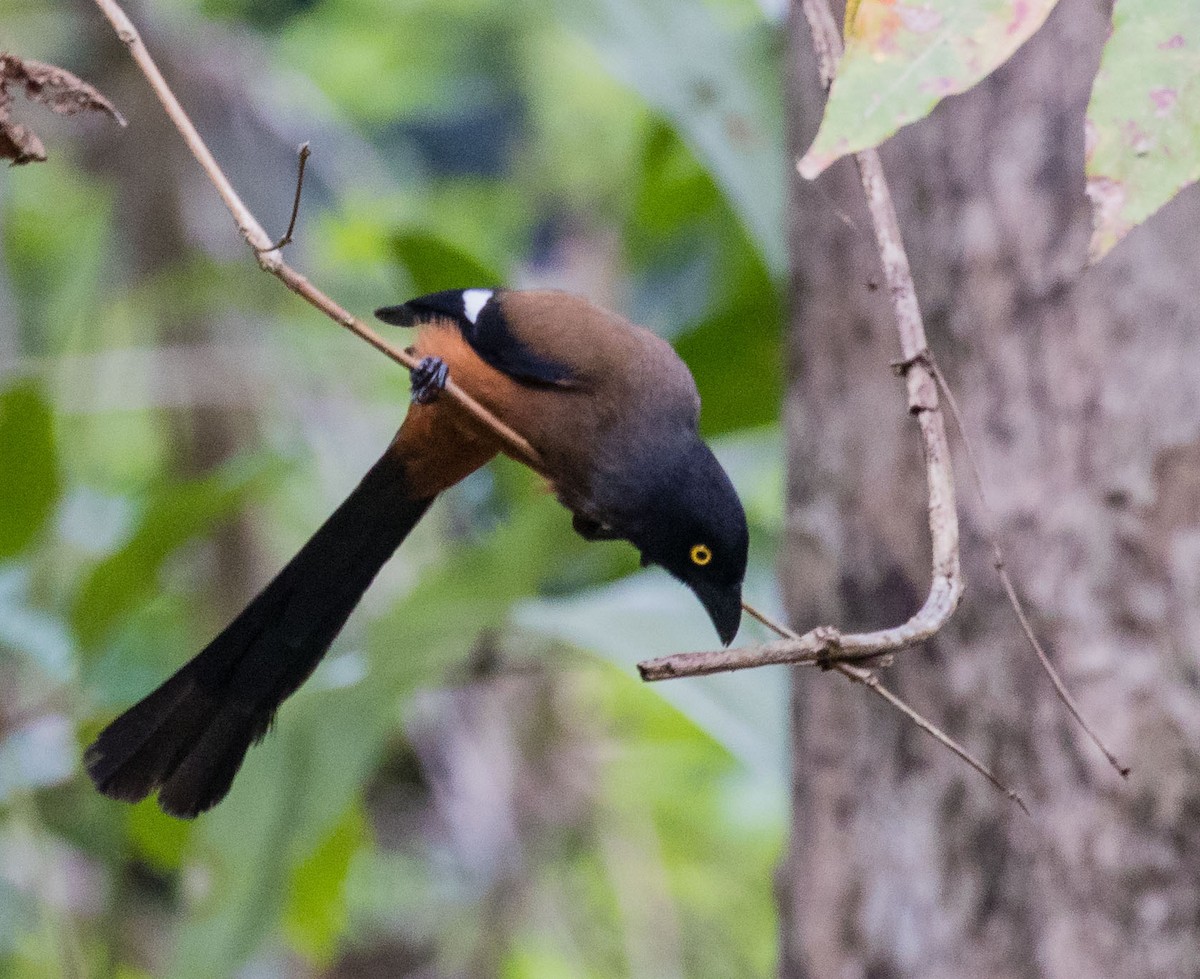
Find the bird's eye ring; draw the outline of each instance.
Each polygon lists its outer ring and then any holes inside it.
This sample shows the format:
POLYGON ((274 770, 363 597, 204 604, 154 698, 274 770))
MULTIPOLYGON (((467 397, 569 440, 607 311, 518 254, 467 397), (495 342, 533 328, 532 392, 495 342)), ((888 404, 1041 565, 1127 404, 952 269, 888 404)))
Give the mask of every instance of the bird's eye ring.
POLYGON ((697 544, 691 548, 690 555, 692 562, 699 566, 704 566, 710 563, 712 559, 712 553, 709 547, 703 544, 697 544))

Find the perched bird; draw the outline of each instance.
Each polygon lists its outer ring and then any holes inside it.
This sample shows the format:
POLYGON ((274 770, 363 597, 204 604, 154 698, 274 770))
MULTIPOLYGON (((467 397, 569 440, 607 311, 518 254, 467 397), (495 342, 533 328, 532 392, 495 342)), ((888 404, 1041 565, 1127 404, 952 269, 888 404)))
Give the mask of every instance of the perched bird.
POLYGON ((535 446, 558 499, 572 512, 574 529, 587 539, 625 539, 640 550, 643 564, 660 565, 695 592, 725 645, 737 632, 748 544, 746 519, 732 483, 696 430, 700 403, 692 375, 670 346, 651 332, 565 292, 475 289, 439 292, 376 312, 384 322, 416 328, 412 404, 389 448, 350 495, 281 572, 210 644, 152 693, 108 725, 84 755, 87 770, 100 792, 132 803, 158 789, 160 807, 169 814, 190 819, 224 798, 248 748, 266 733, 280 704, 310 676, 374 577, 439 494, 490 460, 505 445, 448 397, 437 397, 448 376, 535 446))

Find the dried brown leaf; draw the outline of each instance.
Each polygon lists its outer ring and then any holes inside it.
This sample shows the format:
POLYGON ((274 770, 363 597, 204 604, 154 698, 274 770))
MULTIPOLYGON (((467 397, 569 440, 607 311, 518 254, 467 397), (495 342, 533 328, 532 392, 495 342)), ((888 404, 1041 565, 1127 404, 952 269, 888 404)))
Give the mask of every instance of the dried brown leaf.
POLYGON ((38 136, 26 127, 5 118, 6 109, 0 108, 0 159, 9 159, 13 166, 34 162, 44 162, 46 158, 45 148, 38 136))
POLYGON ((111 102, 92 86, 62 68, 33 60, 22 59, 12 54, 0 53, 0 159, 9 159, 13 165, 46 160, 45 148, 38 136, 32 130, 11 120, 10 113, 12 98, 9 86, 22 88, 27 99, 62 115, 74 115, 86 112, 98 112, 106 114, 123 126, 127 123, 111 102))
POLYGON ((107 113, 122 126, 126 121, 108 99, 92 86, 66 70, 56 66, 7 54, 0 54, 0 89, 15 83, 23 84, 27 98, 41 104, 62 115, 71 115, 90 111, 107 113))

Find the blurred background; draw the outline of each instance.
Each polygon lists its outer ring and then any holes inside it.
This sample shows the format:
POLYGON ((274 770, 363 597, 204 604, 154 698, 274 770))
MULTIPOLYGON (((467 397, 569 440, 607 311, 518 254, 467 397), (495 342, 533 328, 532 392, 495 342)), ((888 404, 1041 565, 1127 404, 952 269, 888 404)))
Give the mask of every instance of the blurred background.
MULTIPOLYGON (((191 824, 99 797, 80 770, 80 751, 106 722, 187 660, 273 575, 379 456, 405 412, 408 377, 259 272, 227 213, 92 4, 0 0, 0 48, 67 67, 108 94, 130 123, 58 118, 21 104, 16 113, 45 139, 51 160, 0 175, 0 947, 0 975, 24 976, 276 976, 733 977, 771 974, 779 953, 772 881, 786 826, 786 676, 779 669, 647 688, 635 677, 638 658, 716 644, 701 607, 663 573, 639 570, 630 546, 583 543, 531 473, 501 461, 446 495, 381 576, 319 671, 287 705, 220 808, 191 824)), ((747 504, 753 537, 748 597, 770 610, 784 489, 779 413, 785 264, 782 4, 749 0, 171 0, 127 5, 176 92, 251 208, 273 235, 287 226, 299 142, 313 146, 291 263, 356 314, 437 289, 475 285, 556 286, 584 293, 669 337, 695 373, 704 401, 702 423, 747 504)))
MULTIPOLYGON (((896 657, 885 681, 1023 792, 1031 819, 878 700, 830 675, 773 669, 646 687, 633 668, 644 656, 716 645, 700 605, 623 544, 584 544, 528 471, 499 462, 443 498, 380 577, 319 671, 285 707, 223 804, 191 825, 98 797, 79 769, 80 751, 104 724, 196 652, 311 534, 385 447, 409 397, 404 372, 312 311, 256 267, 227 215, 93 4, 0 0, 0 46, 72 69, 110 96, 131 123, 57 118, 18 102, 17 117, 42 133, 51 161, 0 175, 0 974, 18 977, 647 977, 1183 979, 1200 976, 1200 590, 1200 195, 1187 190, 1089 270, 1090 208, 1083 192, 1085 109, 1112 19, 1110 0, 1064 0, 1011 61, 882 147, 933 350, 961 403, 993 508, 986 517, 958 460, 965 603, 936 640, 896 657), (995 522, 1036 630, 1086 713, 1133 773, 1123 782, 1067 716, 1031 656, 993 571, 988 526, 995 522)), ((500 283, 561 286, 587 295, 668 336, 697 375, 704 427, 745 500, 753 534, 747 596, 801 628, 894 626, 921 605, 930 574, 921 445, 891 366, 897 341, 854 166, 845 160, 807 184, 789 166, 815 133, 822 102, 809 36, 795 5, 737 0, 163 0, 129 7, 177 92, 260 221, 282 235, 293 196, 297 144, 314 149, 291 263, 357 314, 439 288, 500 283)))

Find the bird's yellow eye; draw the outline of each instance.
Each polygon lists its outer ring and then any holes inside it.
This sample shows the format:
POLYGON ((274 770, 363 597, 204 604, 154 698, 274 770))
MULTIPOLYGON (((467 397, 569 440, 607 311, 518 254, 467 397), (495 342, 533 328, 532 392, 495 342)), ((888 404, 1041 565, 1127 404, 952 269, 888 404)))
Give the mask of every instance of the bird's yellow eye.
POLYGON ((703 544, 697 544, 691 548, 690 555, 692 562, 699 566, 704 566, 710 563, 712 559, 712 553, 709 547, 703 544))

